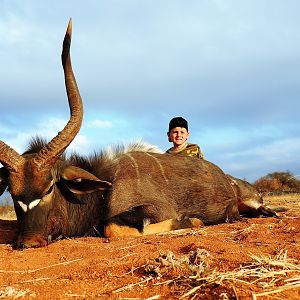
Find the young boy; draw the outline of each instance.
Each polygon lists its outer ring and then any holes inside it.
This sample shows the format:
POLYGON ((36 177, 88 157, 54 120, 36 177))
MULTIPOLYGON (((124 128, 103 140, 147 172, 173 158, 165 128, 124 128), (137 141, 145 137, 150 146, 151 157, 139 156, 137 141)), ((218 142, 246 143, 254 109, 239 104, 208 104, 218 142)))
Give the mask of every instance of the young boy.
POLYGON ((172 119, 171 119, 169 123, 169 130, 167 133, 169 141, 173 143, 173 147, 167 150, 166 152, 172 154, 180 154, 193 157, 204 158, 200 148, 197 144, 192 144, 187 142, 187 138, 189 137, 188 124, 188 123, 184 118, 180 117, 176 117, 172 119))

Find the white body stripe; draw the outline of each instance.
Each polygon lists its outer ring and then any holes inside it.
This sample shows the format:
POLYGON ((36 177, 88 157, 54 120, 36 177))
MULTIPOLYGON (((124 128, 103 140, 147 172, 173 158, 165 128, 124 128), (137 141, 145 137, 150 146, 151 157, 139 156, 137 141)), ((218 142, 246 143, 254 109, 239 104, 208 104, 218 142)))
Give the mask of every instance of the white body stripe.
POLYGON ((164 179, 167 184, 168 182, 168 178, 167 178, 163 167, 159 160, 155 157, 149 153, 144 153, 146 154, 152 158, 154 159, 154 160, 158 165, 164 179))

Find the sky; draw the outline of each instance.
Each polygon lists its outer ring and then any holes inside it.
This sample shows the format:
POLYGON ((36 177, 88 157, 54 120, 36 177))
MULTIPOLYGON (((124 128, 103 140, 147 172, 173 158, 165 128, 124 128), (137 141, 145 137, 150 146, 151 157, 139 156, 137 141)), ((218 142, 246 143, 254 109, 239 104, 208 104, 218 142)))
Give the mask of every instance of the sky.
POLYGON ((277 171, 289 171, 296 175, 300 174, 300 123, 299 119, 300 103, 300 2, 296 0, 122 0, 63 0, 0 0, 0 139, 21 153, 26 150, 30 137, 38 135, 51 139, 64 127, 69 117, 69 112, 60 58, 62 43, 68 21, 72 16, 73 28, 71 52, 73 67, 84 104, 84 118, 81 130, 67 150, 88 154, 111 145, 132 142, 140 138, 166 151, 171 146, 167 138, 168 123, 172 117, 181 116, 188 120, 190 133, 189 142, 196 143, 201 147, 206 159, 218 165, 224 172, 252 182, 269 173, 277 171))

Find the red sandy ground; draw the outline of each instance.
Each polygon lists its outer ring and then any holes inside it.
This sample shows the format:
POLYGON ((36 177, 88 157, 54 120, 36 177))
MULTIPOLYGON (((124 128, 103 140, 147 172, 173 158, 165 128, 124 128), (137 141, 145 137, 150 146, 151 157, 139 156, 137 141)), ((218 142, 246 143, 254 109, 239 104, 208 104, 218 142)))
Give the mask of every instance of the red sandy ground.
MULTIPOLYGON (((115 238, 110 240, 102 238, 80 238, 57 241, 44 248, 17 250, 13 250, 10 244, 0 244, 0 299, 14 299, 18 298, 27 299, 178 299, 196 285, 180 268, 173 268, 164 273, 161 278, 145 271, 146 265, 153 263, 155 258, 159 257, 162 252, 172 251, 177 258, 197 249, 206 249, 210 254, 210 271, 221 272, 229 272, 237 269, 242 265, 251 260, 250 255, 275 257, 281 253, 287 253, 288 258, 293 259, 293 263, 298 267, 298 271, 288 272, 282 272, 276 277, 279 281, 274 281, 272 286, 262 287, 265 282, 270 282, 270 278, 254 281, 258 278, 247 278, 248 282, 224 279, 223 281, 204 285, 194 293, 182 299, 255 299, 254 293, 257 299, 300 299, 300 196, 298 199, 288 200, 283 203, 290 208, 288 212, 281 213, 281 219, 271 218, 243 219, 239 222, 206 227, 196 230, 186 230, 144 237, 133 237, 115 238), (298 278, 299 283, 295 287, 279 292, 259 296, 259 294, 274 290, 287 283, 288 278, 298 278)), ((15 235, 15 222, 0 220, 0 243, 7 241, 15 235)))

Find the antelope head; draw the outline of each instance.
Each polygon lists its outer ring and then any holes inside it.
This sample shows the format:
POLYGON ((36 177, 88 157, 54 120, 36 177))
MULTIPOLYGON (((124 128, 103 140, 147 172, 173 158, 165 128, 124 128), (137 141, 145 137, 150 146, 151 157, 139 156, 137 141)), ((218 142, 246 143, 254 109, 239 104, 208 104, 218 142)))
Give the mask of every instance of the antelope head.
MULTIPOLYGON (((56 194, 56 183, 62 179, 66 181, 72 191, 80 193, 80 182, 85 182, 90 181, 95 182, 93 189, 96 189, 95 185, 110 185, 101 181, 93 175, 82 169, 70 166, 62 170, 59 175, 53 167, 61 155, 72 141, 80 129, 82 123, 83 113, 83 108, 82 101, 73 72, 70 55, 70 51, 72 24, 71 19, 66 30, 61 58, 64 72, 66 88, 70 111, 70 118, 63 130, 59 132, 56 136, 37 153, 25 154, 21 155, 5 143, 0 140, 0 161, 3 166, 0 170, 0 196, 7 188, 12 196, 20 230, 19 240, 17 243, 24 246, 42 246, 46 244, 45 233, 47 224, 46 220, 53 205, 53 200, 56 194), (29 241, 32 235, 36 235, 34 241, 29 241), (26 228, 26 232, 22 232, 22 228, 26 228), (37 232, 42 236, 37 238, 37 232), (71 183, 79 183, 75 185, 71 183)), ((86 186, 83 190, 87 190, 86 186)))

